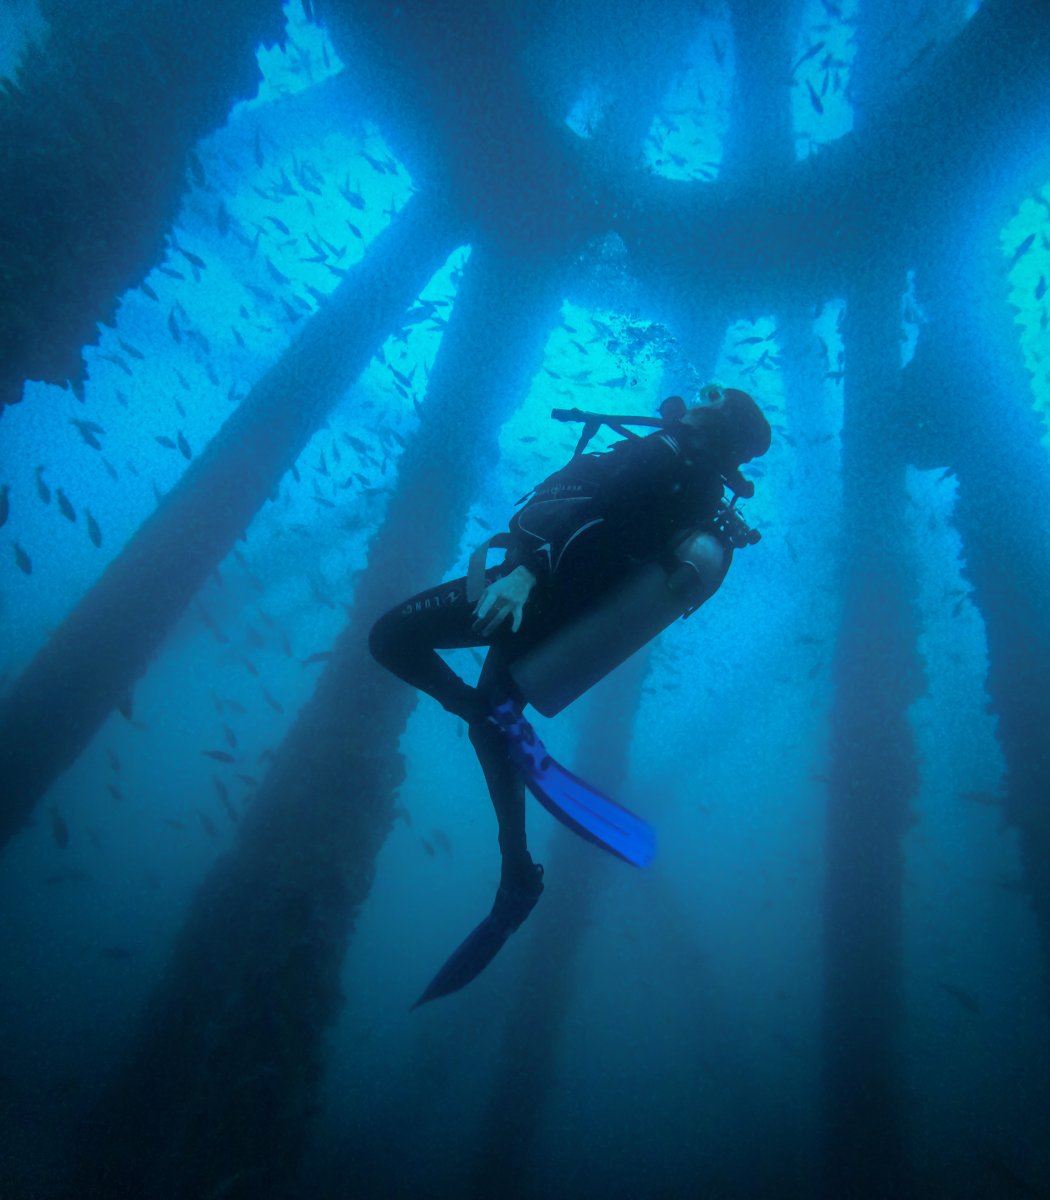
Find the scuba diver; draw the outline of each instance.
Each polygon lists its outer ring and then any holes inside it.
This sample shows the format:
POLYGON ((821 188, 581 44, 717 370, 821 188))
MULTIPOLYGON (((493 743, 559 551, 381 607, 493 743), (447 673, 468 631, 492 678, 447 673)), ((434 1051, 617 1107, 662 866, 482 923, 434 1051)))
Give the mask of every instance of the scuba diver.
POLYGON ((528 703, 552 717, 678 617, 691 613, 717 590, 728 569, 734 548, 756 543, 760 535, 746 526, 734 506, 754 493, 754 485, 740 474, 739 465, 764 454, 771 447, 771 426, 748 393, 708 383, 692 407, 675 395, 662 402, 659 418, 615 416, 554 409, 553 417, 584 422, 584 431, 571 461, 537 486, 510 520, 510 532, 492 537, 472 554, 468 575, 423 591, 386 612, 372 627, 368 643, 373 657, 395 675, 425 692, 466 722, 497 816, 502 869, 493 909, 444 964, 415 1006, 458 990, 478 975, 530 913, 543 891, 543 867, 532 860, 526 843, 525 789, 575 833, 634 865, 646 866, 655 844, 650 826, 553 760, 521 713, 528 703), (476 687, 466 684, 436 652, 443 649, 489 646, 476 687), (599 426, 607 425, 624 438, 603 453, 583 453, 599 426), (491 546, 507 549, 503 563, 485 568, 485 556, 491 546), (644 438, 627 425, 657 426, 644 438))

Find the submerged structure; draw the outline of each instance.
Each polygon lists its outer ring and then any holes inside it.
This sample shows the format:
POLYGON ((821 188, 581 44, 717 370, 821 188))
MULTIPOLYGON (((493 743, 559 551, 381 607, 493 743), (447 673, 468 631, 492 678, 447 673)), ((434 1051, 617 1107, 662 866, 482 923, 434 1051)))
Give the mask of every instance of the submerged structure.
MULTIPOLYGON (((92 873, 149 858, 147 827, 202 828, 201 848, 156 859, 184 881, 122 1006, 121 1024, 89 1052, 45 1156, 8 1133, 10 1185, 32 1195, 186 1197, 381 1195, 647 1194, 887 1196, 1033 1194, 1050 1181, 1039 1132, 1050 1113, 1039 1069, 1050 1044, 1050 752, 1046 749, 1050 493, 1045 436, 1050 186, 1050 13, 1017 0, 919 10, 865 0, 502 4, 318 0, 285 12, 275 0, 39 7, 44 26, 0 96, 0 152, 15 186, 0 201, 0 382, 4 515, 15 549, 4 586, 12 633, 0 713, 0 823, 11 880, 37 879, 41 852, 64 852, 129 808, 128 762, 139 763, 141 802, 92 873), (693 918, 695 862, 705 862, 728 905, 716 830, 625 899, 624 884, 572 845, 551 845, 548 890, 517 960, 482 996, 386 1033, 391 929, 358 928, 381 880, 396 877, 412 911, 422 884, 397 847, 421 841, 432 864, 449 838, 407 829, 412 748, 442 761, 412 717, 414 697, 369 660, 366 632, 386 607, 452 572, 519 494, 568 456, 575 438, 536 423, 554 403, 630 412, 718 373, 769 402, 776 454, 752 511, 766 537, 727 613, 677 642, 687 683, 654 647, 580 704, 579 757, 612 792, 633 786, 628 750, 647 733, 690 820, 656 812, 688 842, 716 787, 731 798, 718 820, 752 829, 739 861, 766 859, 764 908, 708 923, 693 918), (959 920, 1032 937, 1022 1013, 1007 991, 989 1005, 915 934, 938 924, 940 833, 989 808, 1014 850, 960 852, 959 920), (940 792, 923 766, 953 733, 926 734, 915 718, 945 645, 972 661, 984 636, 983 731, 1001 760, 945 752, 984 776, 940 792), (653 1141, 585 1152, 582 1090, 607 1136, 638 1098, 595 1094, 596 1065, 563 1042, 654 1039, 653 1141), (1008 1059, 1028 1065, 1013 1093, 959 1033, 958 1090, 989 1089, 977 1117, 940 1095, 931 1040, 960 1017, 1021 1031, 1008 1059), (663 989, 640 984, 649 946, 588 948, 616 905, 636 906, 663 989), (732 961, 740 995, 765 993, 758 961, 789 946, 776 1003, 736 1002, 711 960, 732 961), (657 991, 683 1033, 673 1052, 649 1032, 657 991), (72 795, 102 777, 110 799, 74 818, 72 795), (588 1012, 604 999, 593 1033, 573 1006, 588 961, 588 1012), (997 882, 1009 915, 966 889, 997 882), (650 715, 655 686, 674 715, 650 715)), ((436 810, 463 785, 452 769, 426 780, 436 810)), ((20 1129, 18 1093, 0 1099, 8 1129, 20 1129)), ((980 979, 1006 970, 989 957, 971 967, 980 979)), ((411 964, 420 985, 441 954, 411 964)))

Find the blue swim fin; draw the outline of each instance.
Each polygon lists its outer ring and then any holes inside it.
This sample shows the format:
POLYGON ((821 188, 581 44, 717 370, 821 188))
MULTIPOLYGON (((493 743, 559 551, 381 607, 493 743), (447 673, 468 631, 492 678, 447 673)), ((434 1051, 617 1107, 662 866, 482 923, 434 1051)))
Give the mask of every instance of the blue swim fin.
POLYGON ((490 913, 471 933, 450 956, 412 1008, 416 1008, 427 1002, 460 990, 480 974, 496 955, 509 937, 524 921, 538 900, 543 890, 543 868, 534 863, 531 876, 515 889, 500 888, 490 913))
POLYGON ((511 759, 535 798, 556 818, 578 835, 633 865, 646 867, 655 855, 655 835, 651 826, 557 762, 550 756, 530 724, 515 707, 511 700, 506 700, 494 709, 491 718, 505 734, 511 759))

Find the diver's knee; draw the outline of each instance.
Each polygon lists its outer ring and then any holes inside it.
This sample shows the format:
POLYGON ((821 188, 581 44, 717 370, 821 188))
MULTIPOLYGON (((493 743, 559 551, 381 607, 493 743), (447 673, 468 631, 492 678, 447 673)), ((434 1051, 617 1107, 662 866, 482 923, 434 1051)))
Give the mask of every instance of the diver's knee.
POLYGON ((380 617, 372 626, 368 635, 368 647, 372 656, 380 665, 387 666, 394 643, 392 624, 387 613, 380 617))

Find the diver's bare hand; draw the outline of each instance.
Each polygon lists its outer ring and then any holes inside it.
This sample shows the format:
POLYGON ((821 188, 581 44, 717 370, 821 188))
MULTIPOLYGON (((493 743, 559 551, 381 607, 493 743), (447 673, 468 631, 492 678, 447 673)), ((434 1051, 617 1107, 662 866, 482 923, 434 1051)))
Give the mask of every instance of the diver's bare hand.
POLYGON ((512 621, 511 633, 516 633, 521 626, 524 605, 536 582, 535 576, 525 567, 519 565, 509 574, 487 585, 474 608, 475 620, 472 627, 473 632, 481 636, 488 637, 498 628, 509 615, 512 621))

